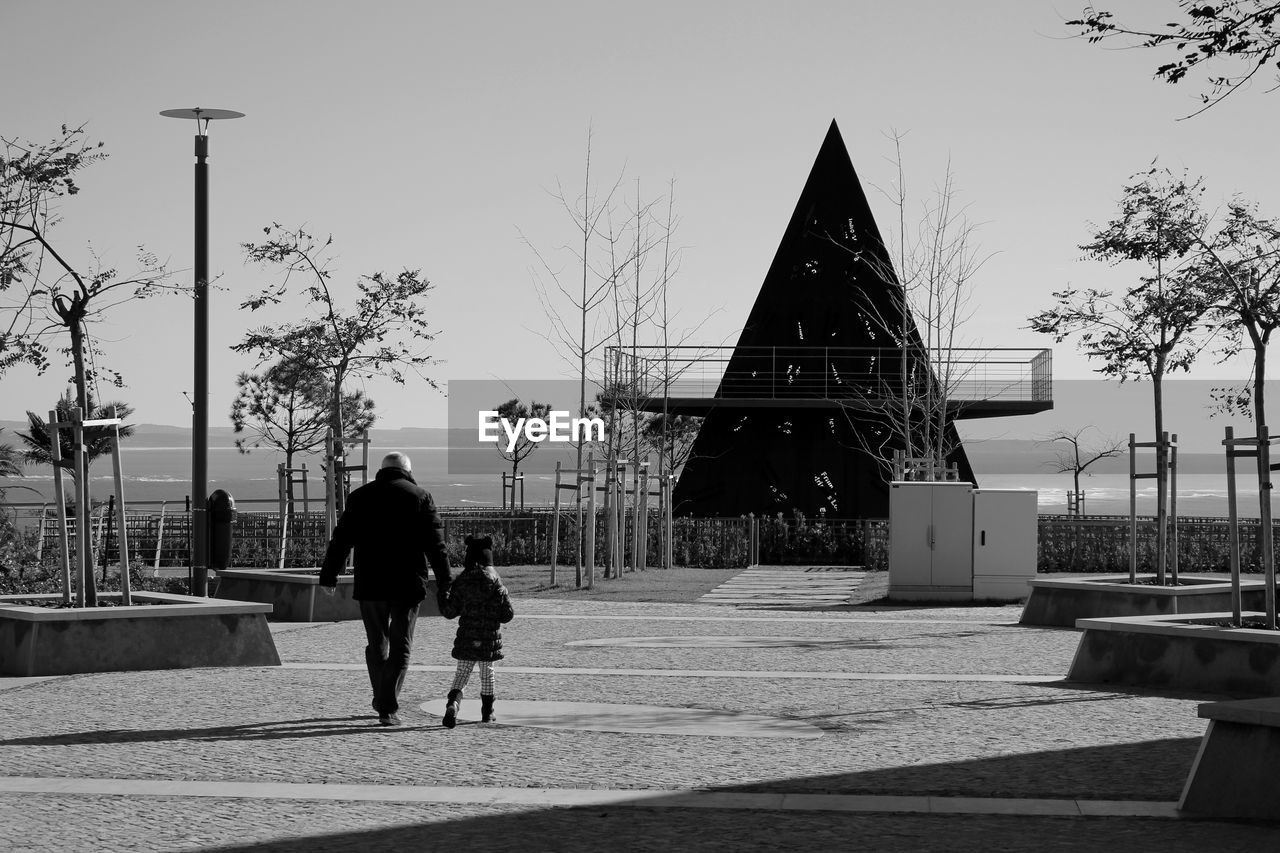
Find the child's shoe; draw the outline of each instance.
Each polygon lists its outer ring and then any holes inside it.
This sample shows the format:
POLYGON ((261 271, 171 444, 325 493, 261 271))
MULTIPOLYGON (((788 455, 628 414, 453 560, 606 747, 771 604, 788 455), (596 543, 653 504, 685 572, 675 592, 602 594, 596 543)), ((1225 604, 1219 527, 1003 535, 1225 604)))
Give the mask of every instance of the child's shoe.
POLYGON ((496 717, 493 712, 495 695, 487 695, 481 694, 481 704, 482 722, 496 722, 496 717))
POLYGON ((462 695, 462 690, 451 690, 448 695, 445 714, 443 720, 443 725, 447 728, 451 729, 455 727, 458 714, 460 710, 462 695))

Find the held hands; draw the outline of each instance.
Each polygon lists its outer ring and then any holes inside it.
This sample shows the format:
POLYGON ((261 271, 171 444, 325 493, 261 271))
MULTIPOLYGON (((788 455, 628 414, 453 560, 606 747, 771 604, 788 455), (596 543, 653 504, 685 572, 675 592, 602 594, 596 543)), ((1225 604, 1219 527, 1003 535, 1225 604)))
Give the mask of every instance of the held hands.
POLYGON ((336 592, 336 585, 330 586, 320 585, 320 589, 323 591, 326 596, 333 597, 336 592))

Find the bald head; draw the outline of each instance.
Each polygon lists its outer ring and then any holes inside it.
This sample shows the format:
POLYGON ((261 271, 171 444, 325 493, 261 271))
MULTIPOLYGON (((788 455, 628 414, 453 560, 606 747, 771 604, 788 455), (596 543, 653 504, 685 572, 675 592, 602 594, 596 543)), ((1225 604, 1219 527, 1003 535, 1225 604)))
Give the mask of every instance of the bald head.
POLYGON ((411 462, 408 456, 399 452, 393 452, 388 454, 382 459, 381 466, 382 469, 391 468, 396 468, 402 470, 407 473, 411 473, 411 462))

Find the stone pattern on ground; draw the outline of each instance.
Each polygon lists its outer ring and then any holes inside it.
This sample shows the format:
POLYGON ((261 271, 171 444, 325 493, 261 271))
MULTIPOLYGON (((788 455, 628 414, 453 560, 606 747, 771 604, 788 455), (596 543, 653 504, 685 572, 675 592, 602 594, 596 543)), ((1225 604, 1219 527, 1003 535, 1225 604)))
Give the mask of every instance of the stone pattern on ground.
MULTIPOLYGON (((1206 697, 1116 690, 1064 683, 872 681, 555 673, 564 668, 784 671, 1034 675, 1063 675, 1079 635, 1072 631, 1018 627, 1016 607, 925 607, 787 612, 708 606, 534 600, 516 601, 517 619, 503 632, 508 658, 497 666, 498 715, 505 700, 621 703, 716 709, 802 721, 823 729, 821 739, 795 740, 569 731, 467 723, 448 731, 439 725, 451 671, 413 671, 405 681, 403 728, 380 728, 368 708, 368 683, 362 668, 363 633, 357 623, 273 625, 277 647, 284 661, 357 665, 355 669, 208 669, 83 675, 36 681, 0 691, 0 773, 6 776, 652 790, 694 789, 747 792, 1175 801, 1205 730, 1195 708, 1206 697), (641 636, 727 636, 843 639, 834 645, 745 649, 570 647, 575 639, 641 636), (544 674, 503 671, 512 666, 552 668, 544 674)), ((19 850, 245 849, 269 841, 278 850, 357 850, 377 848, 505 850, 519 836, 529 850, 684 850, 844 849, 856 838, 879 850, 987 850, 995 846, 1060 850, 1266 849, 1275 827, 1147 819, 848 814, 631 808, 536 808, 474 804, 413 804, 0 794, 0 825, 19 850)), ((414 663, 452 667, 448 654, 455 623, 432 617, 419 623, 414 663)), ((464 701, 475 710, 478 681, 464 701)))

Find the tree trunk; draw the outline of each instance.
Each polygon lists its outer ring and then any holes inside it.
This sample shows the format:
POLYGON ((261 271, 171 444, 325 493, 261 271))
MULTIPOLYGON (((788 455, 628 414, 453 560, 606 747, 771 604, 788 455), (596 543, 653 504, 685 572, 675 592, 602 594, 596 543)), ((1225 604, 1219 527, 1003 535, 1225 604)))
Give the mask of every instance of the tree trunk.
POLYGON ((328 449, 331 456, 331 467, 329 477, 333 491, 336 516, 340 517, 345 507, 344 472, 341 467, 345 462, 345 445, 343 441, 345 437, 342 418, 342 389, 345 370, 339 366, 334 372, 333 398, 331 406, 331 427, 333 431, 334 445, 328 449))
POLYGON ((291 448, 285 450, 285 466, 286 470, 285 485, 286 510, 291 517, 295 512, 294 485, 292 475, 293 462, 295 451, 291 448))
MULTIPOLYGON (((77 403, 87 420, 91 417, 88 407, 87 381, 84 356, 83 303, 76 303, 65 318, 70 331, 77 403)), ((80 581, 83 585, 85 605, 89 607, 97 607, 96 589, 92 553, 77 554, 80 581)), ((77 524, 89 525, 91 500, 88 473, 88 463, 86 458, 83 481, 77 474, 77 524)))

